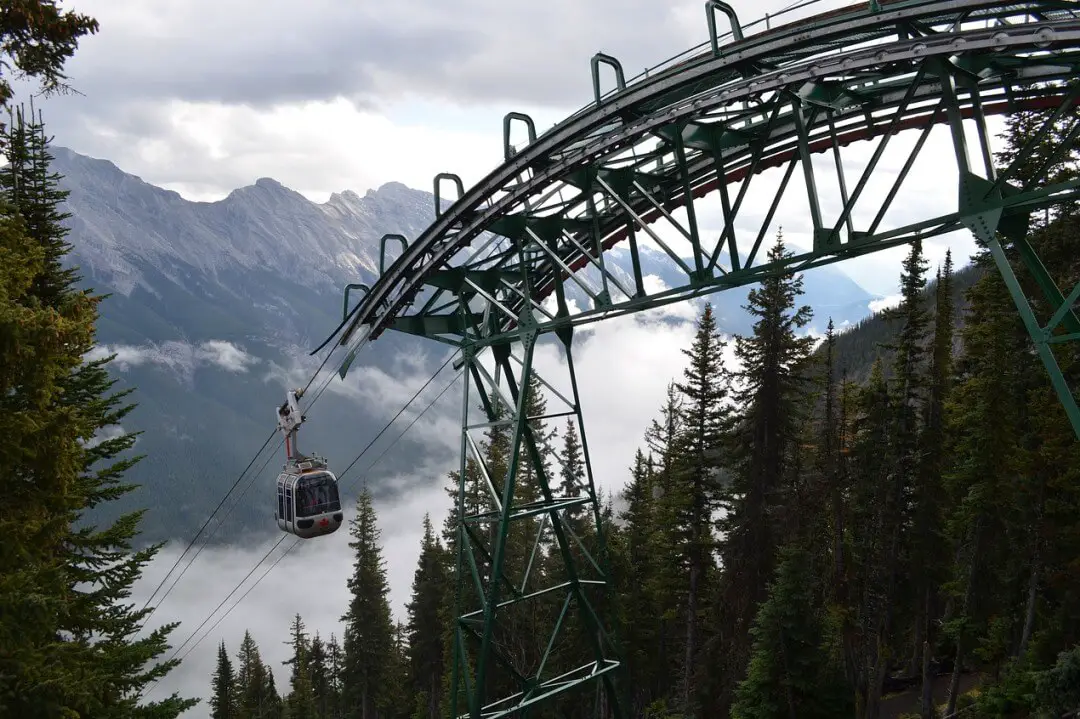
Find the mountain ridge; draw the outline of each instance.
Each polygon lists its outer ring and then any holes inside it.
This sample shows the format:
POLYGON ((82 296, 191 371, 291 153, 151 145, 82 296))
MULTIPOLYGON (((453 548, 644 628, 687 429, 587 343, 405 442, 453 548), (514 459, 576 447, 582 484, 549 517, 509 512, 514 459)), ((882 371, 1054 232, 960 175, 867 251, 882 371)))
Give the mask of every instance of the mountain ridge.
MULTIPOLYGON (((380 237, 393 232, 414 240, 435 220, 434 194, 391 181, 362 194, 344 188, 320 204, 266 176, 211 202, 191 200, 125 172, 109 160, 88 157, 62 147, 52 147, 52 170, 61 175, 60 186, 68 192, 70 264, 79 265, 84 284, 111 296, 102 304, 97 353, 120 353, 111 371, 123 388, 136 388, 136 409, 125 423, 142 431, 137 451, 148 456, 131 471, 131 481, 143 486, 115 511, 151 506, 146 542, 191 535, 273 426, 269 412, 286 387, 306 380, 319 362, 307 355, 341 322, 344 285, 376 280, 380 237)), ((444 349, 400 333, 388 333, 364 350, 344 383, 338 380, 320 403, 319 453, 345 464, 400 406, 385 406, 387 393, 378 383, 421 383, 441 361, 444 349), (418 354, 425 357, 416 367, 407 358, 418 354)), ((824 267, 804 273, 804 300, 817 308, 821 331, 829 314, 840 327, 869 315, 869 302, 877 298, 836 268, 824 267)), ((709 295, 724 334, 751 332, 752 318, 743 310, 750 287, 709 295)), ((238 509, 223 532, 222 541, 267 529, 268 503, 263 494, 238 509)), ((416 467, 434 462, 431 448, 406 438, 408 449, 384 462, 380 475, 416 473, 416 467)), ((660 251, 642 246, 643 270, 670 286, 685 280, 660 251)), ((606 266, 632 286, 629 253, 617 247, 606 266)), ((570 281, 566 296, 584 306, 586 295, 570 281)), ((407 491, 389 482, 378 491, 407 491)), ((273 477, 263 475, 259 487, 269 486, 273 477)))

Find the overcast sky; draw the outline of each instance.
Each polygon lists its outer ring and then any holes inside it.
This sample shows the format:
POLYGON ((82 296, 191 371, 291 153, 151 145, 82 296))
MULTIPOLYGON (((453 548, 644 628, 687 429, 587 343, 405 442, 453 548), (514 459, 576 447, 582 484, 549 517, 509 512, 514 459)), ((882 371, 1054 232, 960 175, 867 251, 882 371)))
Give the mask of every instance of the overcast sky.
MULTIPOLYGON (((502 158, 501 120, 511 109, 530 113, 541 132, 591 99, 589 59, 597 50, 618 56, 630 76, 707 39, 702 2, 642 0, 457 0, 450 3, 317 0, 81 0, 64 4, 99 18, 102 32, 85 40, 67 70, 79 94, 45 101, 46 123, 57 144, 113 161, 124 170, 195 200, 214 200, 267 175, 319 202, 343 188, 362 193, 391 180, 428 190, 436 172, 456 171, 469 185, 488 173, 502 158)), ((689 324, 663 329, 639 316, 597 325, 583 350, 580 369, 597 473, 609 487, 621 483, 645 427, 658 408, 667 382, 681 371, 689 324)), ((250 628, 276 671, 279 689, 286 690, 284 641, 291 614, 301 612, 312 629, 339 633, 350 560, 344 530, 331 538, 300 545, 162 686, 201 696, 207 691, 216 643, 224 637, 234 654, 244 628, 250 628)), ((440 480, 453 462, 457 406, 448 401, 416 428, 447 449, 444 465, 417 468, 413 477, 394 480, 427 487, 394 506, 379 506, 396 614, 402 617, 419 541, 419 518, 425 510, 440 516, 446 506, 440 480)), ((154 619, 184 619, 176 640, 183 640, 265 551, 265 547, 205 552, 154 619)), ((955 207, 955 178, 931 170, 920 173, 912 195, 897 203, 901 210, 924 217, 930 208, 947 211, 955 207)), ((841 266, 865 288, 892 301, 903 250, 895 250, 841 266)), ((967 235, 929 242, 926 250, 935 267, 949 245, 962 265, 973 247, 967 235)), ((788 4, 780 0, 736 3, 744 24, 788 4)), ((806 217, 784 217, 794 243, 805 242, 806 217)), ((950 152, 947 135, 937 130, 924 153, 950 152)), ((873 147, 864 142, 848 154, 858 173, 873 147)), ((793 14, 793 18, 831 9, 843 3, 828 0, 793 14)), ((145 583, 152 587, 175 556, 167 553, 145 583)), ((413 388, 430 374, 434 361, 417 369, 413 388)), ((688 319, 694 311, 684 306, 665 310, 688 319)), ((205 704, 190 716, 207 716, 205 704)), ((817 158, 826 169, 831 157, 817 158)))

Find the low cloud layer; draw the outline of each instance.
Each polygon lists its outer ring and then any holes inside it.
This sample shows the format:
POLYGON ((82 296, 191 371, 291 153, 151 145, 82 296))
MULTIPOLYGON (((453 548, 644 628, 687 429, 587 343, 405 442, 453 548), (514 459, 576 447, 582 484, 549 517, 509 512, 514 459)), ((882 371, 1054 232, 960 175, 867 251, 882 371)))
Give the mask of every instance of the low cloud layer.
MULTIPOLYGON (((583 327, 575 334, 575 362, 596 482, 608 494, 624 487, 635 450, 643 445, 644 428, 658 415, 669 381, 680 378, 687 361, 682 349, 690 344, 701 303, 684 302, 583 327)), ((219 642, 224 640, 234 656, 245 629, 249 628, 274 672, 279 691, 288 691, 288 670, 281 665, 290 652, 284 644, 292 616, 301 613, 310 633, 343 635, 341 619, 349 600, 345 583, 353 563, 345 528, 330 537, 299 543, 192 652, 174 675, 157 687, 151 698, 176 690, 188 696, 206 696, 219 642)), ((437 528, 441 527, 449 507, 446 474, 456 466, 460 427, 460 383, 418 420, 407 437, 425 444, 425 463, 398 474, 387 473, 380 465, 367 469, 377 450, 362 460, 363 467, 340 476, 349 519, 357 491, 365 481, 377 495, 395 498, 376 502, 395 618, 403 621, 420 544, 422 516, 428 512, 437 528)), ((277 537, 258 546, 206 549, 156 613, 152 624, 180 619, 183 623, 174 637, 174 647, 186 640, 276 541, 277 537)), ((335 378, 331 384, 341 392, 368 399, 370 407, 383 407, 388 419, 430 377, 446 355, 418 342, 414 354, 406 350, 389 376, 364 365, 363 353, 345 382, 335 378)), ((536 350, 535 369, 563 395, 570 394, 565 362, 554 346, 542 345, 536 350)), ((187 652, 252 585, 294 540, 289 536, 255 573, 198 632, 181 653, 187 652)), ((456 374, 448 367, 391 428, 388 438, 396 437, 456 374)), ((134 599, 141 604, 175 561, 182 545, 174 543, 163 552, 141 583, 134 599)), ((397 444, 387 456, 408 466, 408 448, 397 444)), ((205 719, 210 714, 205 704, 191 713, 192 719, 205 719)), ((735 368, 732 342, 724 354, 729 367, 735 368)), ((549 411, 555 411, 559 401, 548 392, 549 411)), ((555 420, 561 431, 565 421, 555 420)))
POLYGON ((87 359, 92 361, 115 355, 110 365, 112 369, 123 372, 133 367, 149 364, 158 366, 173 372, 188 382, 192 380, 195 371, 200 367, 211 366, 233 373, 244 373, 262 361, 234 343, 221 340, 210 340, 197 344, 181 341, 170 341, 140 345, 104 345, 96 347, 87 354, 87 359))
MULTIPOLYGON (((680 350, 690 341, 697 309, 687 302, 648 313, 599 323, 577 333, 575 357, 589 442, 598 483, 608 491, 620 489, 647 424, 658 412, 668 381, 680 375, 686 361, 680 350)), ((340 636, 348 595, 345 584, 352 562, 346 530, 329 537, 300 543, 188 657, 177 673, 154 690, 153 697, 175 689, 192 696, 205 696, 214 664, 217 645, 223 638, 234 655, 245 628, 249 629, 275 670, 278 689, 287 690, 289 673, 280 663, 289 654, 284 642, 292 615, 301 613, 310 631, 340 636)), ((342 491, 350 505, 364 480, 376 490, 387 485, 410 489, 394 501, 377 504, 395 617, 403 619, 419 548, 422 516, 428 511, 439 528, 449 507, 445 476, 457 462, 460 398, 450 392, 409 431, 409 439, 421 441, 434 452, 428 465, 415 467, 409 474, 387 475, 376 466, 370 473, 352 472, 342 480, 342 491)), ((152 624, 177 619, 183 622, 174 639, 174 647, 186 639, 270 547, 269 543, 254 548, 206 549, 154 616, 152 624)), ((369 397, 378 396, 389 418, 438 366, 444 355, 418 349, 417 354, 397 365, 402 371, 384 379, 358 361, 350 391, 369 397)), ((174 562, 181 547, 173 544, 157 559, 134 597, 141 604, 174 562)), ((395 437, 455 374, 449 367, 387 434, 395 437)), ((561 391, 565 372, 553 347, 539 349, 535 366, 561 391)), ((223 611, 233 604, 262 573, 264 566, 230 599, 223 611)), ((205 705, 190 713, 196 719, 209 716, 205 705)), ((288 537, 266 564, 272 562, 293 540, 288 537)), ((389 452, 400 463, 404 449, 400 444, 389 452)), ((198 637, 217 621, 220 613, 205 624, 198 637)), ((330 386, 347 384, 335 379, 330 386)), ((376 457, 364 457, 364 465, 376 457)))

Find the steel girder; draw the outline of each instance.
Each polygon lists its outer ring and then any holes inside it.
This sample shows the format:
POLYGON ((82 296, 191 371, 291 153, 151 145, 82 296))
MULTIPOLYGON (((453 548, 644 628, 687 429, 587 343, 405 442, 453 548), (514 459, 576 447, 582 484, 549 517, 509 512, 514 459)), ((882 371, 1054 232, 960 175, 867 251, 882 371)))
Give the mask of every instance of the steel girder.
POLYGON ((627 83, 617 59, 601 54, 592 60, 596 101, 539 137, 529 117, 511 112, 503 121, 506 162, 469 190, 451 173, 435 178, 437 220, 411 244, 396 235, 383 238, 400 241, 402 251, 343 321, 337 343, 355 347, 340 370, 345 372, 358 346, 389 328, 460 346, 467 380, 463 411, 458 581, 459 619, 455 627, 452 711, 473 717, 524 716, 528 707, 571 688, 599 680, 610 711, 621 710, 613 679, 620 664, 593 590, 608 584, 603 555, 582 560, 564 517, 571 506, 586 508, 600 526, 591 472, 575 498, 558 495, 540 459, 539 442, 523 404, 539 336, 558 333, 571 383, 563 402, 585 438, 571 352, 572 329, 584 323, 638 311, 964 229, 986 242, 996 260, 1078 436, 1080 412, 1051 352, 1052 343, 1080 337, 1080 323, 1072 312, 1080 286, 1065 297, 1023 238, 1027 217, 1034 210, 1078 199, 1080 181, 1018 183, 1011 168, 997 172, 986 117, 1022 110, 1056 108, 1055 118, 1075 118, 1080 64, 1080 3, 1032 1, 1007 4, 969 0, 869 3, 745 37, 731 7, 713 0, 705 4, 713 39, 695 54, 681 57, 627 83), (954 211, 896 213, 896 199, 908 188, 929 132, 937 124, 950 128, 952 156, 929 158, 931 165, 958 178, 954 211), (500 477, 480 469, 493 508, 468 514, 463 492, 468 459, 479 459, 469 414, 479 403, 487 421, 511 428, 510 462, 500 477), (508 532, 541 517, 537 536, 546 531, 566 573, 548 586, 525 591, 529 581, 503 577, 508 532), (545 650, 531 663, 501 647, 500 621, 517 607, 555 594, 564 600, 545 650), (798 216, 807 217, 810 248, 778 263, 763 262, 758 249, 780 212, 793 177, 801 181, 798 216), (592 663, 576 667, 552 667, 548 659, 572 612, 591 642, 592 663), (1005 243, 1025 264, 1054 313, 1043 327, 1007 261, 1005 243), (642 236, 647 236, 680 281, 660 287, 646 281, 641 262, 642 236), (890 141, 905 129, 916 139, 893 173, 881 166, 890 141), (848 146, 865 140, 873 151, 857 179, 844 175, 854 153, 848 146), (717 228, 700 221, 697 199, 718 196, 722 212, 717 228), (715 34, 714 12, 728 13, 736 42, 724 44, 715 34), (633 271, 621 273, 611 262, 614 247, 626 243, 633 271), (530 142, 519 149, 510 144, 513 122, 525 124, 530 142), (821 154, 832 155, 834 198, 827 194, 821 154), (600 67, 615 71, 617 90, 600 92, 600 67), (458 199, 444 209, 440 196, 444 182, 454 183, 458 199), (762 216, 746 209, 747 197, 770 199, 762 216), (567 300, 569 282, 589 298, 584 307, 567 300), (515 688, 499 698, 488 694, 505 679, 515 688), (896 177, 876 192, 871 187, 885 173, 896 177), (522 504, 523 477, 531 493, 522 504))

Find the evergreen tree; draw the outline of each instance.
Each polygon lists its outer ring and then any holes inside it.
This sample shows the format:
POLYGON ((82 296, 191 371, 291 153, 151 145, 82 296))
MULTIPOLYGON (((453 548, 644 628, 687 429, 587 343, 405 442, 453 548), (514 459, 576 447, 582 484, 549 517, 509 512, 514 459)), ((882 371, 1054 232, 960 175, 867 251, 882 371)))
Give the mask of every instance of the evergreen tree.
POLYGON ((370 491, 365 487, 357 498, 357 511, 350 523, 350 547, 355 553, 353 572, 347 581, 351 596, 348 609, 342 619, 345 623, 344 658, 342 675, 344 702, 349 719, 390 719, 389 705, 392 698, 392 683, 400 679, 389 671, 393 666, 395 646, 395 630, 388 599, 389 588, 380 543, 380 533, 370 491))
MULTIPOLYGON (((56 0, 21 0, 17 3, 9 3, 0 17, 0 61, 6 72, 12 69, 12 74, 38 80, 42 92, 48 95, 69 90, 64 72, 65 63, 73 56, 83 36, 95 34, 99 28, 99 22, 90 16, 60 9, 56 0)), ((8 76, 0 77, 0 107, 6 107, 14 95, 8 76)))
POLYGON ((239 649, 236 674, 237 719, 280 719, 282 706, 280 696, 276 689, 272 672, 263 662, 257 645, 250 633, 246 630, 239 649))
POLYGON ((913 598, 916 606, 912 666, 921 676, 922 687, 920 711, 922 719, 933 719, 933 677, 930 672, 934 646, 937 642, 936 619, 940 614, 939 587, 946 578, 948 566, 940 549, 945 540, 943 528, 945 503, 943 472, 946 461, 945 408, 951 386, 954 317, 953 313, 951 252, 947 252, 944 267, 938 272, 935 288, 934 330, 931 347, 928 394, 923 411, 919 461, 913 495, 914 519, 911 568, 916 591, 913 598))
POLYGON ((136 610, 125 602, 134 583, 160 547, 132 550, 142 512, 126 514, 104 529, 85 523, 84 512, 133 490, 119 481, 139 457, 124 456, 136 441, 129 432, 105 439, 102 430, 115 429, 133 407, 121 403, 126 393, 115 393, 106 366, 111 357, 86 363, 83 356, 93 348, 98 305, 102 298, 72 286, 73 278, 59 263, 69 249, 60 223, 40 219, 61 217, 57 208, 66 195, 56 187, 56 175, 48 173, 48 141, 40 123, 27 122, 18 115, 2 144, 20 146, 25 161, 6 173, 0 201, 0 322, 9 338, 0 365, 3 410, 12 424, 0 453, 18 481, 9 488, 0 525, 6 539, 0 552, 0 658, 0 708, 21 717, 52 716, 71 711, 102 717, 173 717, 196 703, 176 696, 139 707, 140 693, 176 667, 176 660, 146 667, 165 650, 175 623, 157 629, 141 640, 132 639, 151 610, 136 610))
POLYGON ((291 639, 287 643, 292 647, 293 655, 282 663, 291 667, 290 690, 285 702, 290 717, 316 717, 317 708, 311 674, 310 653, 310 644, 301 615, 295 614, 291 630, 291 639))
POLYGON ((810 558, 805 550, 792 547, 781 553, 775 581, 771 584, 767 600, 761 605, 752 632, 755 641, 746 679, 740 683, 731 715, 732 719, 826 719, 851 715, 850 698, 837 657, 829 652, 830 640, 815 606, 810 558))
POLYGON ((331 634, 327 650, 327 671, 329 682, 329 692, 330 702, 326 716, 330 719, 342 719, 344 715, 342 676, 343 666, 343 653, 335 635, 331 634))
MULTIPOLYGON (((797 535, 803 518, 791 498, 792 475, 789 460, 799 441, 807 411, 810 376, 807 371, 814 339, 796 334, 813 317, 809 307, 795 305, 802 292, 802 277, 795 275, 772 275, 749 292, 746 310, 756 319, 751 337, 736 337, 735 355, 743 367, 735 376, 741 386, 734 396, 739 405, 727 459, 733 482, 724 499, 726 515, 719 525, 725 536, 719 548, 723 567, 714 629, 724 642, 713 651, 711 660, 725 683, 713 689, 714 712, 723 716, 729 711, 734 680, 745 672, 750 653, 749 630, 774 570, 776 550, 790 535, 797 535)), ((769 263, 778 263, 789 257, 780 234, 768 254, 769 263)))
MULTIPOLYGON (((888 546, 884 559, 888 591, 884 614, 879 622, 881 642, 886 643, 892 627, 906 621, 912 623, 914 640, 908 655, 908 673, 914 673, 922 652, 925 623, 924 608, 928 587, 921 572, 915 572, 914 581, 905 581, 911 576, 912 544, 916 539, 912 534, 913 515, 918 514, 917 503, 931 500, 938 478, 920 478, 925 436, 922 423, 929 386, 926 343, 929 326, 929 314, 922 298, 927 267, 920 239, 912 243, 901 273, 901 303, 894 309, 883 313, 885 318, 901 320, 896 340, 885 347, 893 351, 894 428, 892 434, 896 464, 889 501, 895 510, 888 517, 888 546)), ((879 692, 880 681, 871 686, 871 694, 879 692)), ((879 672, 882 682, 887 668, 883 665, 879 672)), ((928 534, 931 530, 928 526, 921 529, 928 534)))
POLYGON ((418 719, 438 719, 440 715, 441 686, 445 668, 444 639, 446 632, 442 610, 446 601, 447 579, 444 551, 434 533, 429 515, 425 514, 423 524, 424 532, 412 587, 412 596, 407 606, 407 638, 408 683, 409 689, 423 710, 418 719))
POLYGON ((219 646, 217 667, 214 673, 212 681, 212 690, 213 694, 210 700, 211 714, 211 719, 235 719, 237 707, 235 692, 236 686, 236 681, 225 645, 223 640, 219 646))
MULTIPOLYGON (((576 423, 573 418, 568 418, 563 436, 563 444, 558 456, 560 465, 559 480, 559 492, 566 497, 578 497, 581 490, 587 483, 586 470, 581 443, 577 432, 576 423)), ((584 511, 580 504, 565 510, 564 515, 571 526, 580 536, 584 530, 581 520, 584 511)))
POLYGON ((311 642, 308 655, 308 670, 316 712, 316 716, 320 719, 328 719, 333 699, 331 680, 329 674, 328 659, 325 645, 317 632, 311 642))
POLYGON ((652 552, 653 543, 655 500, 653 494, 653 479, 650 465, 642 451, 638 448, 631 471, 631 478, 623 493, 626 507, 620 515, 623 525, 621 533, 623 560, 620 564, 621 571, 614 579, 619 595, 623 597, 622 623, 629 685, 633 704, 631 715, 640 716, 659 694, 663 677, 656 677, 658 641, 656 623, 658 612, 653 595, 649 590, 652 585, 656 559, 652 552))
POLYGON ((681 450, 676 472, 683 502, 671 519, 682 531, 680 564, 686 567, 685 624, 685 640, 681 682, 681 705, 685 713, 695 714, 695 675, 701 643, 701 618, 706 610, 704 603, 705 589, 712 578, 714 543, 712 516, 719 503, 718 482, 720 448, 729 429, 731 409, 728 403, 729 377, 721 355, 726 345, 717 330, 711 303, 706 305, 699 319, 693 344, 682 352, 689 360, 681 382, 675 386, 682 396, 683 427, 681 450))
POLYGON ((655 662, 652 668, 657 681, 656 696, 677 700, 676 691, 684 671, 686 614, 678 610, 685 605, 685 595, 688 584, 681 550, 686 532, 679 519, 686 516, 685 508, 690 505, 685 483, 677 482, 677 466, 684 436, 683 401, 673 381, 668 387, 658 420, 653 420, 644 435, 653 463, 650 484, 654 500, 649 536, 650 550, 654 562, 647 591, 656 610, 656 627, 655 662))

